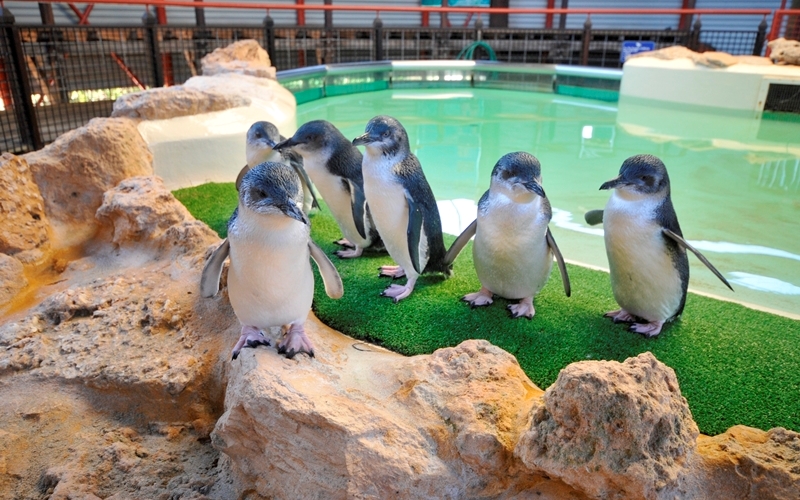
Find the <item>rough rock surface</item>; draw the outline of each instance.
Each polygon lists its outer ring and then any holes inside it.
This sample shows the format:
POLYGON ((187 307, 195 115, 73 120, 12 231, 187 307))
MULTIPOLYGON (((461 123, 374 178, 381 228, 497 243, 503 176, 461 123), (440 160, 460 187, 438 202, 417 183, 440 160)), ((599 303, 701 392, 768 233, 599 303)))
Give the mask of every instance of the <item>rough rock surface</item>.
POLYGON ((556 382, 544 393, 544 405, 533 414, 530 429, 522 436, 515 452, 528 467, 560 478, 595 498, 671 498, 680 477, 687 474, 689 464, 695 452, 698 429, 691 416, 686 400, 681 395, 674 371, 657 360, 651 353, 647 352, 621 363, 604 361, 575 363, 562 370, 556 382))
POLYGON ((268 54, 255 40, 241 40, 225 47, 218 48, 204 57, 201 62, 202 74, 206 76, 211 76, 223 73, 236 73, 264 78, 276 79, 276 70, 271 64, 268 54))
POLYGON ((136 128, 136 121, 126 118, 95 118, 85 126, 66 133, 42 150, 24 155, 45 201, 45 210, 50 219, 69 224, 93 224, 95 212, 102 202, 103 193, 128 177, 152 174, 152 155, 136 128))
POLYGON ((649 57, 664 60, 684 59, 683 58, 692 60, 696 65, 712 68, 725 68, 738 64, 761 65, 769 65, 773 63, 768 58, 756 56, 737 56, 722 52, 709 51, 700 53, 683 46, 672 46, 658 50, 638 53, 630 56, 629 59, 641 57, 649 57))
POLYGON ((112 117, 122 117, 137 118, 149 120, 163 119, 219 111, 235 107, 250 105, 250 99, 244 96, 212 91, 201 91, 180 85, 171 87, 150 89, 146 91, 127 94, 118 98, 115 102, 112 117))
POLYGON ((49 223, 45 213, 44 202, 39 189, 34 182, 32 174, 24 158, 7 153, 3 153, 0 157, 0 253, 11 254, 39 249, 48 246, 49 238, 49 223))
POLYGON ((0 252, 0 305, 7 303, 21 290, 25 288, 28 284, 27 280, 24 275, 24 271, 22 263, 15 258, 0 252))
POLYGON ((768 47, 770 48, 770 58, 775 64, 788 65, 800 65, 800 41, 794 40, 788 40, 783 38, 779 38, 768 43, 768 47))

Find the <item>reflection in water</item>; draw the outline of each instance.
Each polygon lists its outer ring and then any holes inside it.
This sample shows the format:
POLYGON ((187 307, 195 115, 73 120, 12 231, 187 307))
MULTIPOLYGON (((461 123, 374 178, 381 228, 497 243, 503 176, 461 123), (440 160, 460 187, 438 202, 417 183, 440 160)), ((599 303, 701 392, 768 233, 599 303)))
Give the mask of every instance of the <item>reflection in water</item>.
POLYGON ((762 163, 760 167, 757 181, 757 185, 761 187, 772 188, 778 188, 786 190, 798 191, 800 188, 800 158, 790 160, 769 161, 762 163))
POLYGON ((800 287, 794 285, 774 278, 741 272, 731 272, 728 279, 732 283, 744 286, 753 290, 782 294, 783 295, 800 295, 800 287))

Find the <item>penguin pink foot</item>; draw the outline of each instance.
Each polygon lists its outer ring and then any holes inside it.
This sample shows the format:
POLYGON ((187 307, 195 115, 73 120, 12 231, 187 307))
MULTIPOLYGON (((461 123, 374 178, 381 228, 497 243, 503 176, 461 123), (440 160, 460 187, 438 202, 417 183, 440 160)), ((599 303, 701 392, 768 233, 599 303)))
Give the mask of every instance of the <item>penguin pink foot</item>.
POLYGON ((629 327, 629 331, 641 334, 648 338, 656 336, 660 333, 664 324, 664 321, 656 321, 648 323, 634 323, 629 327))
POLYGON ((357 245, 352 247, 345 247, 349 249, 336 251, 335 254, 340 258, 345 259, 356 258, 362 255, 363 249, 357 245))
POLYGON ((620 310, 611 311, 605 314, 604 316, 612 319, 614 323, 633 323, 637 321, 637 318, 623 309, 618 309, 620 310))
POLYGON ((409 278, 405 285, 390 284, 381 294, 381 296, 389 297, 393 299, 396 304, 401 300, 409 296, 413 291, 417 277, 413 278, 409 278))
POLYGON ((466 302, 473 308, 483 306, 487 306, 493 303, 493 293, 489 290, 483 287, 477 292, 471 293, 464 296, 460 299, 466 302))
POLYGON ((379 268, 379 277, 389 277, 393 279, 398 279, 406 276, 405 270, 401 266, 397 265, 386 265, 379 268))
POLYGON ((242 332, 240 337, 232 351, 232 360, 236 360, 240 352, 243 347, 254 348, 260 345, 271 346, 270 340, 266 338, 260 330, 257 327, 242 325, 242 332))
POLYGON ((303 324, 292 324, 286 332, 283 338, 278 345, 277 352, 285 355, 287 359, 291 359, 296 355, 300 353, 305 353, 314 358, 314 351, 313 344, 304 331, 303 324))
POLYGON ((347 239, 343 238, 337 241, 334 241, 334 244, 347 248, 355 248, 356 246, 347 239))
POLYGON ((531 320, 535 314, 535 309, 533 305, 533 297, 529 297, 521 300, 516 304, 510 304, 506 307, 511 313, 512 318, 517 318, 524 317, 531 320))

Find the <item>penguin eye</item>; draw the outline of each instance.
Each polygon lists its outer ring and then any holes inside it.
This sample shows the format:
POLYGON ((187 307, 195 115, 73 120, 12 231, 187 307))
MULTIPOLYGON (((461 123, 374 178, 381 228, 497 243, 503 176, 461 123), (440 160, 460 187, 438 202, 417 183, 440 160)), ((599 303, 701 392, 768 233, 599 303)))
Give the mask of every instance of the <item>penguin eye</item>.
POLYGON ((511 177, 511 173, 507 170, 503 170, 502 172, 501 170, 501 178, 504 180, 506 180, 510 178, 511 177))
POLYGON ((639 178, 647 185, 650 186, 654 185, 653 184, 653 178, 652 176, 644 175, 639 178))
POLYGON ((387 129, 387 130, 382 133, 382 137, 387 138, 391 135, 391 131, 387 129))
POLYGON ((254 137, 260 139, 262 136, 260 132, 256 132, 254 135, 254 137))

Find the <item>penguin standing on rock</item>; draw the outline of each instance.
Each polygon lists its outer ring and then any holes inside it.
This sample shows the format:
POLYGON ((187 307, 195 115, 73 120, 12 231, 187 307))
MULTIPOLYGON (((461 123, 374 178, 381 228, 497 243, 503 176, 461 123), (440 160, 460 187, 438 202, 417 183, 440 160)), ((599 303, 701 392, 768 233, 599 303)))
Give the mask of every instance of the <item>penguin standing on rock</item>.
POLYGON ((615 299, 621 308, 604 314, 615 322, 632 323, 629 330, 650 337, 658 335, 664 324, 678 318, 684 309, 689 277, 689 266, 686 250, 693 252, 727 287, 734 290, 718 270, 697 250, 684 240, 670 196, 670 183, 666 168, 661 160, 651 155, 636 155, 625 160, 620 169, 619 176, 602 184, 600 190, 614 189, 604 210, 588 211, 584 218, 591 225, 603 222, 605 243, 609 264, 612 289, 615 299))
POLYGON ((243 177, 249 170, 257 165, 266 161, 285 163, 294 169, 300 180, 303 194, 302 208, 305 213, 309 213, 312 208, 320 209, 314 193, 312 184, 303 166, 302 157, 290 150, 280 152, 273 149, 278 142, 285 140, 280 134, 278 130, 271 122, 259 121, 251 125, 246 136, 246 164, 239 173, 236 180, 236 187, 238 191, 243 177))
POLYGON ((306 170, 330 209, 345 238, 336 242, 347 249, 335 253, 341 258, 355 258, 360 256, 366 247, 380 247, 380 237, 372 222, 369 209, 364 194, 361 166, 362 158, 361 152, 331 123, 323 120, 315 120, 302 125, 292 137, 281 142, 273 148, 280 152, 291 148, 302 156, 306 170))
POLYGON ((354 145, 364 145, 366 153, 363 159, 364 192, 378 230, 389 254, 399 265, 382 267, 380 275, 395 279, 406 276, 408 282, 404 285, 392 284, 381 293, 397 302, 411 295, 420 274, 431 272, 440 272, 450 276, 453 262, 446 262, 440 217, 433 193, 425 177, 418 159, 410 150, 408 137, 405 128, 395 119, 388 116, 376 116, 366 125, 366 133, 352 140, 354 145))
POLYGON ((461 298, 473 307, 492 305, 494 294, 509 299, 520 299, 518 304, 509 304, 508 308, 513 318, 525 317, 531 320, 536 312, 533 303, 534 296, 544 287, 550 274, 554 255, 559 266, 566 295, 570 297, 570 284, 563 258, 548 227, 553 212, 541 184, 541 170, 539 161, 533 156, 522 151, 504 155, 496 164, 492 172, 490 188, 481 198, 478 204, 478 217, 456 240, 448 252, 445 260, 452 261, 474 235, 473 256, 475 269, 482 289, 461 298))
POLYGON ((327 295, 335 300, 344 294, 340 276, 322 250, 311 241, 309 220, 298 206, 302 199, 300 184, 292 169, 282 163, 266 162, 254 167, 242 177, 239 192, 239 203, 228 224, 228 238, 212 253, 203 270, 201 280, 201 296, 212 297, 219 291, 221 273, 224 261, 230 254, 230 265, 228 275, 228 293, 231 305, 242 326, 241 335, 232 352, 232 358, 236 360, 242 347, 252 347, 271 344, 261 330, 282 325, 285 334, 278 346, 278 351, 290 359, 300 352, 314 356, 313 344, 304 332, 304 324, 312 304, 314 285, 314 279, 309 257, 314 259, 322 275, 327 295))

